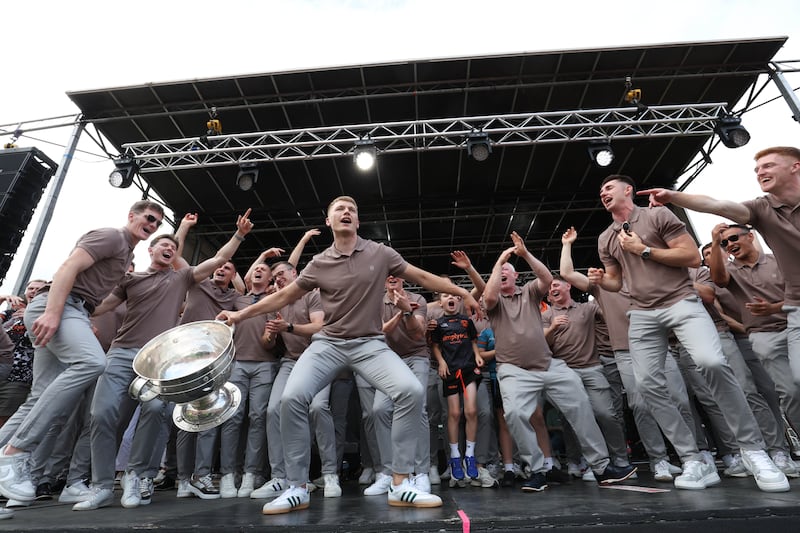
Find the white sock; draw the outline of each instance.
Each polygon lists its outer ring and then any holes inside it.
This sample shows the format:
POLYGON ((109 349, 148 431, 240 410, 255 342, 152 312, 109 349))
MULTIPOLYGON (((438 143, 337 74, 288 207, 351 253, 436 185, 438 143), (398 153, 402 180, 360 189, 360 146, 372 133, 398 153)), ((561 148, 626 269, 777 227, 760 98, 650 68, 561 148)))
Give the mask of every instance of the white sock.
POLYGON ((508 463, 510 464, 504 464, 504 471, 506 471, 513 472, 514 468, 512 467, 514 466, 513 463, 508 463))
POLYGON ((550 471, 553 467, 553 461, 552 457, 545 457, 544 460, 544 466, 545 470, 550 471))
POLYGON ((460 458, 461 457, 458 443, 450 443, 451 454, 451 458, 460 458))
POLYGON ((475 454, 475 449, 476 443, 472 441, 467 440, 466 445, 465 456, 474 456, 475 454))

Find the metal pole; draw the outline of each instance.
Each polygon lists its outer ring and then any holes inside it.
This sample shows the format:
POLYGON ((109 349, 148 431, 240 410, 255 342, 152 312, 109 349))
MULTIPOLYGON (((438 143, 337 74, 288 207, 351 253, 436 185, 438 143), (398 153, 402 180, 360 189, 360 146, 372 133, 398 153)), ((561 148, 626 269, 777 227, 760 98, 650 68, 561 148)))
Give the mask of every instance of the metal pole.
POLYGON ((44 210, 39 220, 16 282, 13 294, 22 294, 29 279, 39 252, 56 204, 58 197, 81 135, 85 126, 83 122, 79 120, 74 127, 58 169, 53 179, 52 185, 44 205, 44 210))
POLYGON ((776 65, 770 71, 769 75, 778 88, 792 112, 792 117, 795 121, 800 122, 800 101, 781 71, 776 65))

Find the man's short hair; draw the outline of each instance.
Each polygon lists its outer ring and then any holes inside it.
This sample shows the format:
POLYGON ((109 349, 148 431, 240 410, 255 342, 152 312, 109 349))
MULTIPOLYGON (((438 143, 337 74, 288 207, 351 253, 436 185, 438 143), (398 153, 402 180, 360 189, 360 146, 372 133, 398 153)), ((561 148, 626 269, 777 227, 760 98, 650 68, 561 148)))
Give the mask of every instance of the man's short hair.
POLYGON ((782 155, 793 158, 800 161, 800 149, 795 147, 783 146, 776 146, 767 148, 760 151, 755 154, 754 160, 757 160, 767 155, 774 154, 782 155))
POLYGON ((613 174, 608 176, 603 180, 601 184, 601 188, 607 183, 611 181, 620 181, 626 183, 632 187, 634 192, 638 189, 635 182, 630 176, 618 174, 613 174))
POLYGON ((704 252, 712 246, 712 243, 710 242, 705 244, 704 244, 701 249, 701 255, 705 253, 704 252))
POLYGON ((281 261, 276 262, 271 265, 271 269, 273 270, 280 266, 284 266, 284 265, 288 267, 292 270, 296 270, 296 267, 290 262, 285 260, 281 260, 281 261))
POLYGON ((753 229, 751 226, 743 224, 729 224, 727 229, 738 229, 748 233, 753 229))
POLYGON ((342 195, 344 196, 339 196, 333 199, 329 204, 326 211, 326 214, 330 212, 330 210, 336 202, 341 201, 352 203, 356 207, 356 211, 358 210, 358 206, 355 200, 350 196, 342 195))
POLYGON ((148 247, 153 247, 161 240, 166 239, 171 240, 175 244, 176 248, 179 247, 179 243, 177 239, 174 234, 160 234, 152 239, 148 247))
POLYGON ((141 200, 136 202, 131 206, 130 211, 139 214, 149 209, 158 213, 163 217, 165 216, 163 207, 159 204, 155 202, 148 200, 141 200))

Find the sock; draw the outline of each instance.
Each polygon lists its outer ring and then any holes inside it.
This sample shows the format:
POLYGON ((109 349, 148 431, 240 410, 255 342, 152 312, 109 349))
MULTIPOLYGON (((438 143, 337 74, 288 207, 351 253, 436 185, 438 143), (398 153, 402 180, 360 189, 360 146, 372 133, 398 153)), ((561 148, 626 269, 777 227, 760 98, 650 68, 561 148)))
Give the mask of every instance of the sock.
POLYGON ((504 464, 504 471, 506 471, 513 472, 514 468, 512 467, 514 466, 513 463, 508 463, 510 464, 504 464))
POLYGON ((473 441, 466 440, 466 445, 465 456, 474 456, 475 454, 475 449, 476 443, 473 441))
POLYGON ((553 466, 553 461, 552 457, 545 457, 544 460, 544 467, 546 471, 548 471, 552 469, 554 465, 553 466))
POLYGON ((451 454, 451 458, 459 458, 459 460, 461 456, 460 454, 459 447, 458 443, 450 443, 451 454))

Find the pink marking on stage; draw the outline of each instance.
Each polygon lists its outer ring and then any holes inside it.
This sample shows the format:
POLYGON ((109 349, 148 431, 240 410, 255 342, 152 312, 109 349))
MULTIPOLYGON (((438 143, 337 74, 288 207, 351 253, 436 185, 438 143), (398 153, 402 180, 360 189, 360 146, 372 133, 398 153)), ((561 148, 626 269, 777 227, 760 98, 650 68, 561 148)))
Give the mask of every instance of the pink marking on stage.
POLYGON ((463 533, 470 533, 470 520, 467 514, 463 510, 459 509, 457 512, 462 521, 462 529, 463 533))

